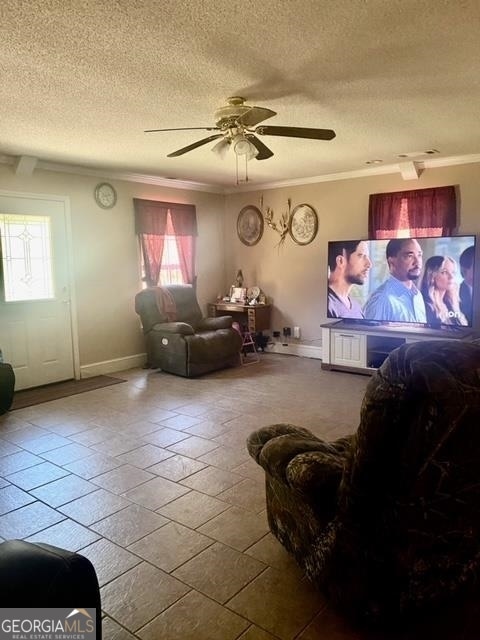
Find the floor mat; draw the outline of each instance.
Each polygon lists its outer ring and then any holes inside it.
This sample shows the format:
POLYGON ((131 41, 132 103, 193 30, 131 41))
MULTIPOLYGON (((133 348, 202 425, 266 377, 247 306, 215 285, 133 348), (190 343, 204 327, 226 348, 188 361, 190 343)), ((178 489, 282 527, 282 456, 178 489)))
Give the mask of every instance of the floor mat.
POLYGON ((102 375, 92 377, 79 380, 72 380, 60 382, 15 392, 12 405, 10 411, 15 410, 73 395, 93 390, 124 382, 125 380, 118 378, 102 375))

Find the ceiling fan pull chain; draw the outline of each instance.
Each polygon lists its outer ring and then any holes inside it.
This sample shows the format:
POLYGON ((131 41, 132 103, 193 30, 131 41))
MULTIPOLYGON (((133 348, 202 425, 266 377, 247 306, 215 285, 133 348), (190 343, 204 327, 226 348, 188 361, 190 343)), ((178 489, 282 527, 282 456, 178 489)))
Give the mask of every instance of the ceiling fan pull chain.
POLYGON ((236 164, 236 184, 237 186, 243 183, 248 183, 248 159, 247 154, 243 154, 239 156, 239 154, 235 154, 236 164), (243 181, 239 176, 239 157, 244 158, 245 166, 245 177, 243 181))

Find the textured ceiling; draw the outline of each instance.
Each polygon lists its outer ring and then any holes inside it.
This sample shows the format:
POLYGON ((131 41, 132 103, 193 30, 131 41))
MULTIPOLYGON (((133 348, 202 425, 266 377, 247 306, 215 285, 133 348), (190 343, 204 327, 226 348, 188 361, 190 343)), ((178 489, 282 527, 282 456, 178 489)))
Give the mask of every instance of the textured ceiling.
POLYGON ((231 95, 245 96, 248 103, 276 110, 277 114, 267 124, 335 129, 337 137, 331 142, 262 136, 262 140, 274 153, 274 158, 249 163, 250 180, 256 184, 309 177, 367 168, 364 162, 377 158, 388 164, 400 162, 397 154, 437 149, 443 157, 480 153, 480 0, 65 0, 2 0, 0 7, 0 153, 9 156, 29 155, 44 160, 112 171, 132 172, 226 186, 235 184, 235 157, 232 151, 223 160, 210 151, 214 142, 177 158, 166 158, 166 154, 207 136, 210 132, 186 131, 146 134, 143 129, 214 126, 213 112, 231 95))

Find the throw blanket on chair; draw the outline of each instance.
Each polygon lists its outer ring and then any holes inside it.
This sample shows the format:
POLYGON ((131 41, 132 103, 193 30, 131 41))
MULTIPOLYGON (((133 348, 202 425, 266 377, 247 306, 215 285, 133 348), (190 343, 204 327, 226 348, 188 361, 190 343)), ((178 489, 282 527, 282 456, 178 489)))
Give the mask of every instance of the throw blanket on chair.
POLYGON ((154 287, 155 297, 156 303, 158 310, 161 315, 166 317, 166 322, 175 322, 177 315, 176 304, 174 299, 171 293, 166 288, 162 287, 154 287))

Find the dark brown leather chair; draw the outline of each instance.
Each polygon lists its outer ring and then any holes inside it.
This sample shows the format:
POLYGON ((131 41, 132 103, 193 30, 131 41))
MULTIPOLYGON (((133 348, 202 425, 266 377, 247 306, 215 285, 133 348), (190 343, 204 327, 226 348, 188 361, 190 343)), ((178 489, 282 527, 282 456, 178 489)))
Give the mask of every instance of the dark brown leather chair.
POLYGON ((95 609, 96 621, 96 638, 102 640, 100 591, 95 569, 89 560, 80 554, 68 551, 48 544, 27 542, 22 540, 9 540, 0 544, 0 602, 2 608, 74 608, 95 609))
POLYGON ((148 288, 138 293, 135 298, 135 310, 140 316, 146 343, 148 365, 175 374, 186 377, 193 377, 230 366, 239 365, 242 339, 232 327, 232 316, 209 318, 203 318, 193 287, 189 285, 170 285, 159 288, 148 288))
POLYGON ((14 394, 15 376, 12 366, 6 363, 0 362, 0 415, 9 410, 12 404, 14 394))

